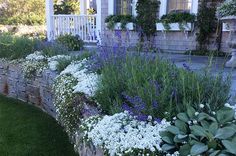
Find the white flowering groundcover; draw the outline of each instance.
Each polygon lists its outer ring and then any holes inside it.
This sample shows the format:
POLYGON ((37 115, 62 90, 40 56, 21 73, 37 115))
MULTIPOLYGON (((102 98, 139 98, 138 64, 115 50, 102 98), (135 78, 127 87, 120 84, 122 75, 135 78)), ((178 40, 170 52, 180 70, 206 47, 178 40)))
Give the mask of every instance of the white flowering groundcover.
MULTIPOLYGON (((121 155, 119 156, 126 155, 163 155, 161 147, 162 139, 159 133, 166 130, 166 127, 170 126, 171 123, 163 119, 159 122, 153 121, 151 116, 149 116, 147 121, 140 121, 135 118, 137 117, 132 116, 127 112, 118 113, 110 116, 93 116, 87 119, 81 119, 80 113, 83 101, 76 106, 75 107, 73 101, 76 96, 81 94, 91 99, 93 98, 97 90, 99 81, 99 75, 92 73, 87 70, 87 58, 79 61, 73 61, 57 76, 53 85, 53 89, 55 96, 54 104, 57 112, 57 120, 63 125, 70 136, 75 136, 76 142, 75 147, 78 152, 81 144, 91 143, 95 146, 103 149, 105 154, 112 156, 121 155)), ((50 57, 45 56, 40 52, 36 52, 27 56, 22 66, 26 76, 30 76, 33 74, 40 74, 43 70, 48 69, 53 71, 57 71, 58 61, 62 59, 70 60, 72 56, 61 55, 50 57)), ((175 156, 179 155, 178 151, 173 154, 166 153, 167 156, 175 156)), ((225 106, 232 108, 236 111, 236 107, 226 104, 225 106)), ((200 107, 205 107, 202 103, 200 107)))

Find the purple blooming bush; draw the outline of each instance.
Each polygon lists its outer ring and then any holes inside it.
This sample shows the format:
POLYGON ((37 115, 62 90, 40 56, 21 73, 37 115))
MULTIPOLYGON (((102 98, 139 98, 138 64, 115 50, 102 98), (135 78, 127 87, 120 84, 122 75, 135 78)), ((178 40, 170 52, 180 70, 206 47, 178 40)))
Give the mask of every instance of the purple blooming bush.
POLYGON ((229 93, 230 83, 229 79, 225 79, 221 74, 214 76, 207 72, 195 73, 191 71, 186 67, 182 69, 177 68, 173 63, 160 59, 157 55, 151 54, 134 54, 128 53, 123 49, 119 49, 114 47, 113 52, 107 51, 105 50, 94 57, 92 65, 94 70, 98 70, 101 75, 101 80, 96 95, 96 99, 100 104, 105 113, 112 114, 126 110, 131 114, 135 116, 140 120, 146 120, 149 114, 157 120, 164 118, 170 119, 178 114, 178 112, 182 112, 186 110, 189 105, 197 109, 198 109, 199 103, 208 103, 212 110, 217 110, 223 106, 227 101, 229 97, 229 93))

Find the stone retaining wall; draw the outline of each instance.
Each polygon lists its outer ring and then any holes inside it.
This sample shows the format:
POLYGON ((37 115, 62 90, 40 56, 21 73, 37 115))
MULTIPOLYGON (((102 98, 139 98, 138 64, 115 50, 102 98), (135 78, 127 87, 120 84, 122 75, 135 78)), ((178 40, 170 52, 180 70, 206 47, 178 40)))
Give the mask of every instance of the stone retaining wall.
POLYGON ((13 98, 18 99, 25 102, 30 103, 42 109, 52 116, 55 117, 56 115, 55 108, 53 105, 53 100, 52 85, 53 81, 58 73, 47 70, 45 70, 42 74, 42 75, 29 79, 24 78, 22 71, 18 64, 11 64, 4 61, 0 61, 0 93, 13 98))
MULTIPOLYGON (((52 85, 55 78, 58 74, 50 70, 44 70, 41 75, 38 76, 31 79, 24 78, 22 70, 19 64, 10 63, 2 60, 0 60, 0 94, 32 104, 46 112, 53 117, 56 118, 56 113, 55 108, 53 104, 54 95, 52 91, 52 85)), ((85 143, 81 143, 81 136, 77 137, 72 135, 72 141, 76 146, 76 151, 82 156, 103 156, 103 152, 101 149, 86 145, 85 143)), ((99 112, 95 106, 91 106, 85 103, 83 110, 90 110, 88 111, 82 111, 82 118, 86 118, 90 116, 99 114, 99 112)), ((73 101, 76 102, 76 100, 73 101)))

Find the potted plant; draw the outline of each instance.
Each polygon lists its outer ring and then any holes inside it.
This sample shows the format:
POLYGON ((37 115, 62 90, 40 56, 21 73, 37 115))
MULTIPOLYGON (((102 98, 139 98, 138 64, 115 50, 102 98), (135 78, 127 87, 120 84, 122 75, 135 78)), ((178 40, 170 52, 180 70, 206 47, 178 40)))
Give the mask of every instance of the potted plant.
POLYGON ((156 25, 157 29, 157 31, 164 31, 162 30, 169 31, 191 31, 192 29, 192 23, 194 23, 195 19, 195 15, 188 13, 183 12, 177 13, 174 12, 163 16, 162 17, 161 19, 157 21, 156 25))
POLYGON ((217 15, 223 22, 228 24, 230 33, 227 43, 228 45, 231 50, 232 55, 231 59, 227 62, 226 62, 225 66, 228 67, 232 67, 232 68, 236 67, 236 1, 234 0, 227 0, 229 1, 225 1, 221 6, 217 8, 217 15))

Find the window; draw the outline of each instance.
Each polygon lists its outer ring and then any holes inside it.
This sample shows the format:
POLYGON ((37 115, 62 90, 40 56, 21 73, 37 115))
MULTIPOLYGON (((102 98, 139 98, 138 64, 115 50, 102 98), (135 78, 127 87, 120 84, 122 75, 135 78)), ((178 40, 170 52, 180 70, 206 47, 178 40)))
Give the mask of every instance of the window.
POLYGON ((167 13, 178 12, 190 12, 192 4, 192 0, 168 0, 167 9, 167 13))
POLYGON ((114 0, 114 13, 117 15, 132 15, 132 7, 131 3, 132 5, 132 0, 114 0))

